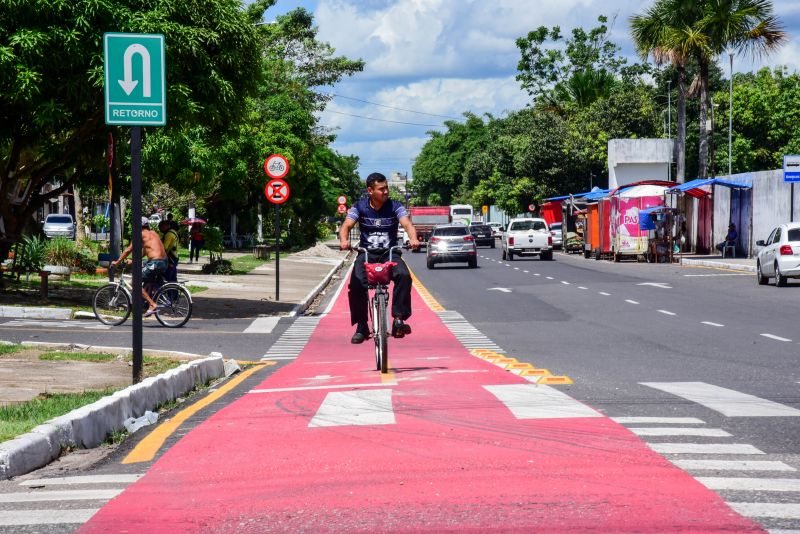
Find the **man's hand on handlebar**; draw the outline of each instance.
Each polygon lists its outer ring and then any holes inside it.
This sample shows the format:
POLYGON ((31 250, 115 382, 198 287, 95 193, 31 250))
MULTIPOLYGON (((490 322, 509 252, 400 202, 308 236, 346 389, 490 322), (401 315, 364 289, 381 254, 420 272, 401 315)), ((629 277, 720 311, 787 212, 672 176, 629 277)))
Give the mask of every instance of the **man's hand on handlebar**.
POLYGON ((409 240, 409 247, 414 250, 416 250, 420 248, 420 243, 418 239, 411 239, 413 240, 409 240))
POLYGON ((351 250, 351 245, 349 241, 342 241, 344 240, 340 241, 340 250, 344 251, 349 250, 351 250))

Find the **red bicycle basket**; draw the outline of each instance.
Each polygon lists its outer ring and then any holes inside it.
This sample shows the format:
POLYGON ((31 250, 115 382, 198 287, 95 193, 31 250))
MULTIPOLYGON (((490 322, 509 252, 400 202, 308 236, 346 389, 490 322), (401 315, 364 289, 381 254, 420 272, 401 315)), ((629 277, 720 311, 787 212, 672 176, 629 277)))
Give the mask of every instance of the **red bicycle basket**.
POLYGON ((367 280, 369 285, 388 285, 391 279, 392 268, 398 264, 395 262, 388 262, 384 263, 364 263, 367 275, 367 280))

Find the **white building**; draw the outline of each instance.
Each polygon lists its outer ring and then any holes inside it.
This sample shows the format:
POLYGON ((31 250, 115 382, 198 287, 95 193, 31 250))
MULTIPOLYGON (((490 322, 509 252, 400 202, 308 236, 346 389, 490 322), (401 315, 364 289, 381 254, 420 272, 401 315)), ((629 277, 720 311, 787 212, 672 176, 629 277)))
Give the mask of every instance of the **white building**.
POLYGON ((608 143, 608 158, 609 180, 608 187, 612 189, 632 183, 644 180, 664 180, 674 181, 674 177, 670 177, 673 148, 673 139, 611 139, 608 143))
POLYGON ((408 173, 402 173, 398 171, 393 171, 390 176, 388 182, 390 188, 395 188, 401 192, 405 193, 407 189, 408 177, 408 173))

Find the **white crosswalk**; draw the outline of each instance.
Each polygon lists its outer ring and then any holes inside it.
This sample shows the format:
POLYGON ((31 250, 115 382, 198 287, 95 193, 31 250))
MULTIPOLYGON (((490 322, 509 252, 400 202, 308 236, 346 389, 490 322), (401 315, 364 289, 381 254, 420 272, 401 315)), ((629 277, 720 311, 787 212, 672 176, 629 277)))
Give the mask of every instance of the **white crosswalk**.
POLYGON ((441 311, 436 313, 444 324, 457 339, 468 349, 476 349, 481 348, 491 350, 500 354, 505 354, 505 351, 489 338, 473 326, 459 313, 455 311, 441 311))
POLYGON ((749 394, 702 382, 644 382, 643 385, 663 391, 686 399, 718 412, 728 417, 795 417, 800 416, 800 410, 749 394))
POLYGON ((321 316, 300 316, 292 324, 278 339, 261 359, 262 361, 267 360, 277 360, 296 359, 307 343, 319 323, 321 316))
POLYGON ((41 531, 51 531, 55 526, 62 525, 70 531, 89 520, 104 504, 124 491, 127 486, 140 478, 139 474, 108 474, 100 475, 76 476, 22 480, 15 483, 20 487, 20 491, 0 491, 0 504, 3 508, 0 512, 0 529, 7 527, 27 527, 24 532, 39 532, 39 527, 48 526, 41 531))

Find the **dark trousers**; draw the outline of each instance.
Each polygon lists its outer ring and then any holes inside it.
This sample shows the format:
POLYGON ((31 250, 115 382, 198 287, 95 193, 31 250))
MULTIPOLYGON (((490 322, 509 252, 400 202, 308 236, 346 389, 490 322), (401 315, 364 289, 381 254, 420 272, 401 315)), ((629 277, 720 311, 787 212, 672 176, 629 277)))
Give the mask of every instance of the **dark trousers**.
POLYGON ((203 240, 190 240, 190 251, 189 258, 191 261, 194 255, 194 261, 199 261, 200 250, 203 246, 204 242, 203 240))
MULTIPOLYGON (((365 259, 363 253, 359 253, 355 261, 349 285, 349 304, 351 315, 351 324, 368 323, 368 310, 367 275, 364 267, 365 259)), ((398 264, 393 267, 391 279, 393 283, 392 296, 392 317, 407 320, 411 315, 411 277, 407 267, 396 250, 393 254, 393 260, 398 264)), ((370 263, 380 263, 388 261, 388 252, 380 256, 370 255, 370 263)))
POLYGON ((167 262, 167 268, 164 276, 166 282, 177 282, 177 268, 179 260, 177 257, 173 257, 168 255, 167 262))

